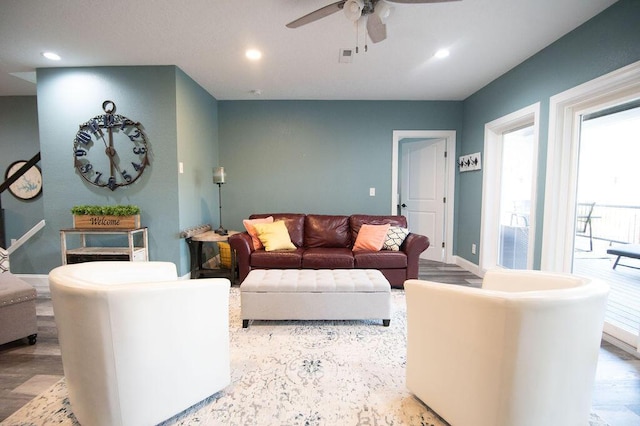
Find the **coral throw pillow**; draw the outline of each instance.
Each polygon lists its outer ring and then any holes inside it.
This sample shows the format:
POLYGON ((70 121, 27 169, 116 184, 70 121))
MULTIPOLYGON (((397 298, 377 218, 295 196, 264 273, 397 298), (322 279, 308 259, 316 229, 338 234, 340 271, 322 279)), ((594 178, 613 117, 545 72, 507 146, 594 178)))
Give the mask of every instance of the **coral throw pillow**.
POLYGON ((258 237, 257 232, 253 224, 262 223, 273 223, 274 220, 272 216, 264 218, 252 219, 247 219, 243 220, 243 224, 245 228, 249 234, 252 238, 253 246, 254 250, 257 250, 263 248, 263 245, 258 237))
POLYGON ((363 250, 372 251, 380 251, 385 241, 388 230, 390 226, 389 224, 379 225, 375 225, 363 224, 358 233, 353 249, 353 251, 359 251, 363 250))
POLYGON ((296 246, 291 241, 289 233, 284 222, 285 221, 277 221, 272 223, 258 223, 254 224, 255 229, 257 232, 258 237, 265 248, 265 251, 282 250, 295 250, 296 246))

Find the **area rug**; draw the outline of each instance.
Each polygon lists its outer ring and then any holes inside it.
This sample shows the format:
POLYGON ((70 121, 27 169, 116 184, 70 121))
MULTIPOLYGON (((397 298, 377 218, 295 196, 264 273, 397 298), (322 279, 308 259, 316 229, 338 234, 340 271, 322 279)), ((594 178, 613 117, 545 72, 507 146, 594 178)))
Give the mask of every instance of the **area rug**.
MULTIPOLYGON (((230 294, 231 360, 232 384, 224 390, 204 400, 163 423, 162 426, 175 425, 285 425, 289 426, 372 425, 400 425, 447 426, 446 422, 408 392, 405 385, 406 309, 403 291, 392 290, 393 311, 390 327, 383 327, 380 321, 255 321, 246 329, 241 328, 239 288, 233 287, 230 294)), ((78 425, 69 403, 65 384, 63 379, 4 421, 2 425, 40 426, 51 425, 78 425)), ((591 422, 592 426, 606 425, 594 415, 591 422)))

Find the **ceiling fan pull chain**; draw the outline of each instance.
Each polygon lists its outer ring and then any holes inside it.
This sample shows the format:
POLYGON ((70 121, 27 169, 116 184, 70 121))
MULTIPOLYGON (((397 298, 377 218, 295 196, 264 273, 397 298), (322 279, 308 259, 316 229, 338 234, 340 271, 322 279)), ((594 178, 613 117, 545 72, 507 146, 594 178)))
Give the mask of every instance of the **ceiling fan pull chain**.
POLYGON ((364 46, 364 52, 366 53, 368 49, 367 44, 367 39, 366 18, 364 19, 360 19, 356 22, 357 28, 357 36, 358 44, 359 46, 361 41, 364 46))
POLYGON ((357 22, 355 22, 356 32, 356 54, 358 54, 359 53, 360 37, 359 35, 360 27, 357 22))

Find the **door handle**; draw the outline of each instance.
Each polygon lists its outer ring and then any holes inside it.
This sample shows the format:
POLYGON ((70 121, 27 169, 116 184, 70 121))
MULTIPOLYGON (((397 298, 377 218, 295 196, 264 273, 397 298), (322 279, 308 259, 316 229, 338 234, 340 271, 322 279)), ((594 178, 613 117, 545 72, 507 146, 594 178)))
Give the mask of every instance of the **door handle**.
POLYGON ((406 208, 407 206, 404 202, 401 206, 402 208, 406 208))

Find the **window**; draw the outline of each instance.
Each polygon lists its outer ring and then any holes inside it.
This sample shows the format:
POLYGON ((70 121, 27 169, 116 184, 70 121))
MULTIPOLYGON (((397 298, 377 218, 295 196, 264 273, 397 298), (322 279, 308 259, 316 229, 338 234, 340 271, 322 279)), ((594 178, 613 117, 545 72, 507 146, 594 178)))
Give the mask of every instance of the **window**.
POLYGON ((483 190, 480 265, 482 271, 498 266, 513 269, 531 269, 533 265, 533 253, 535 238, 535 213, 539 104, 535 104, 487 124, 485 130, 483 190))
POLYGON ((502 142, 500 193, 500 211, 498 259, 498 265, 510 269, 527 269, 528 265, 529 239, 529 225, 531 213, 532 178, 533 174, 533 125, 525 128, 508 132, 503 135, 502 142))

